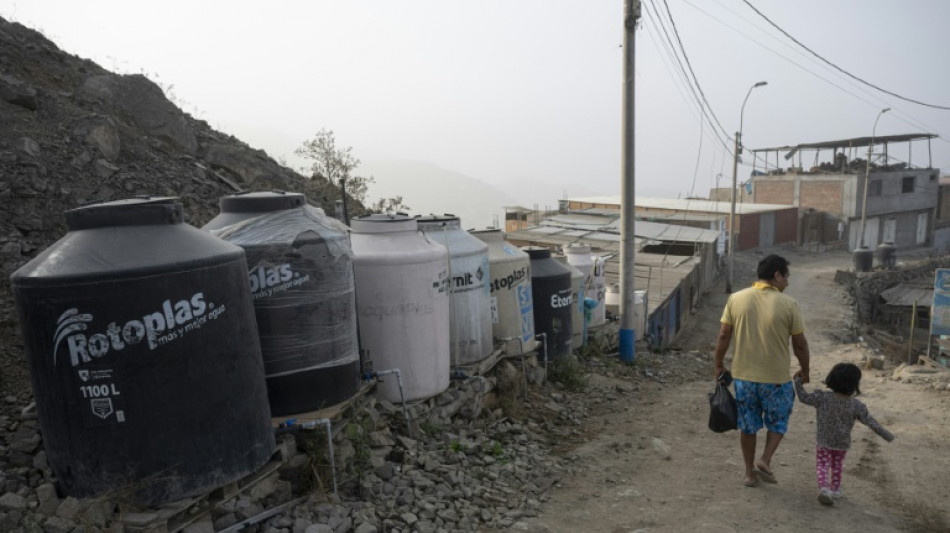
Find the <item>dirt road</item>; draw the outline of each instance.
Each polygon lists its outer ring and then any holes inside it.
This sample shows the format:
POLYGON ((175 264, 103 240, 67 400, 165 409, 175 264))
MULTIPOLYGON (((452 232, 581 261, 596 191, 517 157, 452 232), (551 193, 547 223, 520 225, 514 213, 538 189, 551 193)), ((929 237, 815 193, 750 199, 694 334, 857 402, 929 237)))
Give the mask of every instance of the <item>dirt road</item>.
MULTIPOLYGON (((522 528, 532 531, 655 532, 861 531, 866 532, 913 531, 950 531, 950 394, 889 379, 894 367, 889 362, 882 371, 865 370, 861 397, 873 415, 898 437, 889 444, 859 423, 854 430, 852 447, 846 458, 842 489, 845 498, 832 508, 818 504, 814 468, 815 413, 813 408, 796 402, 788 433, 771 464, 780 483, 749 488, 742 486, 743 467, 737 431, 719 434, 707 430, 708 394, 712 389, 712 351, 725 294, 721 284, 710 291, 682 340, 683 348, 699 350, 708 361, 708 379, 668 385, 652 381, 641 383, 637 400, 589 421, 589 440, 574 451, 581 472, 564 478, 541 508, 542 514, 522 528)), ((805 317, 812 358, 812 388, 822 387, 821 381, 835 362, 859 360, 868 350, 863 343, 850 341, 851 307, 843 288, 834 283, 835 270, 849 268, 852 258, 844 252, 811 254, 788 247, 774 250, 792 261, 789 293, 799 301, 805 317)), ((742 287, 752 281, 757 254, 737 257, 736 285, 742 287)), ((623 383, 619 378, 592 377, 595 384, 623 383)), ((765 438, 760 432, 760 450, 765 438)))

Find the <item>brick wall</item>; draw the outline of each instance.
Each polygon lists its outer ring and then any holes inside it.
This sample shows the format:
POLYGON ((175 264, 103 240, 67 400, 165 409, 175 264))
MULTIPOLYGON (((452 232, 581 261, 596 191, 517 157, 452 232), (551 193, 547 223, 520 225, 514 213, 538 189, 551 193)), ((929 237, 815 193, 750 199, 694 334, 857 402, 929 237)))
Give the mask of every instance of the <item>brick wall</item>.
POLYGON ((755 203, 790 205, 794 205, 794 181, 776 181, 756 180, 754 188, 755 203))
POLYGON ((807 181, 803 180, 800 185, 800 206, 803 208, 812 208, 818 211, 834 214, 842 214, 843 181, 807 181))

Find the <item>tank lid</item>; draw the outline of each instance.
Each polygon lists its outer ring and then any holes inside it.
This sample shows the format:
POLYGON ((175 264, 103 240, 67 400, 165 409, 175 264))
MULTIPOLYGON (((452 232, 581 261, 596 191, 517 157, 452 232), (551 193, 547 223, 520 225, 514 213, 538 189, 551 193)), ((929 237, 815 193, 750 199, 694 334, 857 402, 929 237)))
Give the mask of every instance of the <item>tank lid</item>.
POLYGON ((546 259, 551 257, 551 251, 547 248, 536 246, 527 246, 520 249, 525 252, 529 255, 530 259, 546 259))
POLYGON ((484 242, 499 242, 504 240, 505 234, 501 229, 495 228, 485 228, 487 229, 471 230, 468 232, 484 242))
POLYGON ((65 215, 67 226, 70 231, 116 226, 163 225, 170 225, 183 223, 184 219, 182 206, 178 201, 178 197, 162 197, 140 196, 134 198, 87 205, 67 211, 65 215))
POLYGON ((431 214, 430 215, 417 218, 418 228, 424 231, 427 230, 442 228, 460 228, 461 226, 459 217, 451 214, 435 215, 431 214))
POLYGON ((260 191, 254 192, 240 193, 220 198, 219 207, 222 213, 260 213, 284 210, 296 208, 306 204, 306 198, 303 194, 280 191, 260 191))
POLYGON ((356 233, 370 234, 371 233, 390 233, 406 231, 417 231, 417 218, 404 213, 375 213, 354 218, 350 220, 352 231, 356 233))
POLYGON ((575 243, 563 247, 563 254, 589 254, 591 251, 591 246, 584 244, 579 244, 575 243))

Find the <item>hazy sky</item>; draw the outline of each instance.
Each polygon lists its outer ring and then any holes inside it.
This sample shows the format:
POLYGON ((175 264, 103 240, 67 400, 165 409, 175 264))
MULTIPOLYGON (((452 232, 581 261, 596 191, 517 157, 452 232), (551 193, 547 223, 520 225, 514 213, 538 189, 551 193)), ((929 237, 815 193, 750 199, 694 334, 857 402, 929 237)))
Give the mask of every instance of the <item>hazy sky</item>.
MULTIPOLYGON (((40 30, 67 52, 92 59, 104 67, 122 73, 145 73, 168 88, 181 107, 220 129, 293 164, 293 150, 323 127, 335 131, 338 145, 353 147, 355 155, 366 161, 389 158, 426 161, 506 189, 530 180, 539 184, 534 197, 519 191, 519 203, 549 205, 562 196, 619 194, 620 174, 622 0, 393 0, 185 1, 139 2, 124 0, 0 0, 0 16, 40 30)), ((744 142, 751 149, 870 135, 879 109, 894 108, 878 122, 877 135, 928 132, 950 137, 950 112, 908 103, 850 80, 793 44, 740 0, 645 0, 636 40, 636 189, 643 196, 707 195, 710 186, 729 184, 732 158, 723 147, 738 128, 740 108, 750 86, 764 79, 769 85, 754 90, 744 111, 744 142), (700 113, 665 43, 676 40, 667 7, 706 98, 730 138, 718 138, 700 113)), ((776 24, 823 57, 859 77, 901 96, 950 107, 950 70, 945 52, 950 46, 950 3, 945 0, 748 0, 776 24)), ((932 140, 933 164, 950 173, 950 141, 932 140)), ((927 144, 913 147, 914 162, 926 165, 927 144)), ((891 148, 890 156, 907 160, 906 151, 891 148)), ((741 182, 751 169, 740 167, 741 182)))

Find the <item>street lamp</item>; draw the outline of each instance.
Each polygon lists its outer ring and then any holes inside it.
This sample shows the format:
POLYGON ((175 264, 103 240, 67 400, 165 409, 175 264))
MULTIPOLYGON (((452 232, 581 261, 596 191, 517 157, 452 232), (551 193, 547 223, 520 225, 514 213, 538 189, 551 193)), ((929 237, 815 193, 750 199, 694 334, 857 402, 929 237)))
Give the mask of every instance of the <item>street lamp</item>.
POLYGON ((732 286, 734 267, 734 249, 736 244, 735 233, 735 218, 737 187, 737 167, 742 147, 741 140, 743 125, 744 108, 752 91, 756 88, 767 85, 767 81, 760 81, 750 87, 744 100, 740 110, 740 127, 735 136, 734 161, 733 167, 731 201, 729 227, 728 270, 728 275, 726 289, 727 294, 732 292, 732 286))
POLYGON ((869 174, 871 165, 872 149, 876 128, 878 121, 882 115, 890 110, 890 108, 883 108, 877 115, 872 128, 872 135, 868 146, 867 157, 866 172, 864 185, 861 220, 860 229, 860 249, 866 248, 865 237, 866 209, 869 181, 869 174))

